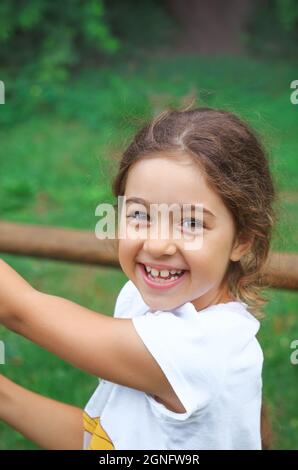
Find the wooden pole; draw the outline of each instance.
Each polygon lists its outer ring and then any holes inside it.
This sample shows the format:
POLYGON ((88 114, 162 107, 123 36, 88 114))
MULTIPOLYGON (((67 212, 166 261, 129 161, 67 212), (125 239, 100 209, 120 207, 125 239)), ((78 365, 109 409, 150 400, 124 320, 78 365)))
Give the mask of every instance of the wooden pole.
POLYGON ((0 221, 0 252, 18 255, 38 257, 80 263, 120 267, 118 260, 116 245, 114 240, 100 240, 96 237, 95 232, 80 230, 60 228, 48 226, 34 225, 15 223, 0 221))
POLYGON ((264 275, 263 277, 264 283, 268 283, 271 287, 281 289, 298 290, 298 254, 293 253, 289 253, 271 252, 269 255, 268 260, 266 264, 264 275))
MULTIPOLYGON (((4 253, 18 255, 52 259, 64 261, 113 267, 120 268, 118 258, 116 241, 108 239, 102 240, 96 239, 95 232, 36 225, 32 225, 0 221, 0 253, 4 253)), ((263 277, 265 283, 274 288, 294 290, 298 290, 298 254, 290 253, 270 253, 263 277)))

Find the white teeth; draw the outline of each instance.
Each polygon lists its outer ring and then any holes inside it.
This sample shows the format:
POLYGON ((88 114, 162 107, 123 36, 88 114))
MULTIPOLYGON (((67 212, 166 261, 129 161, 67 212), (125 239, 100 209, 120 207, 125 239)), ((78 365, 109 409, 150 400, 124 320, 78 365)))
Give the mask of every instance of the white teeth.
MULTIPOLYGON (((149 278, 150 278, 156 282, 159 283, 167 283, 167 280, 166 280, 156 277, 151 276, 151 274, 148 274, 149 278)), ((171 280, 175 280, 179 278, 179 276, 175 276, 171 277, 171 280)))
POLYGON ((168 270, 164 270, 160 271, 160 276, 166 278, 168 277, 170 273, 169 272, 168 270))
POLYGON ((154 276, 158 276, 159 275, 159 271, 155 269, 152 268, 151 271, 151 275, 154 276))
POLYGON ((149 266, 145 266, 146 271, 151 274, 152 277, 157 277, 159 276, 164 278, 168 278, 170 274, 172 275, 171 278, 176 278, 176 276, 172 276, 178 274, 178 275, 183 271, 181 270, 162 270, 160 271, 154 268, 152 268, 149 266))

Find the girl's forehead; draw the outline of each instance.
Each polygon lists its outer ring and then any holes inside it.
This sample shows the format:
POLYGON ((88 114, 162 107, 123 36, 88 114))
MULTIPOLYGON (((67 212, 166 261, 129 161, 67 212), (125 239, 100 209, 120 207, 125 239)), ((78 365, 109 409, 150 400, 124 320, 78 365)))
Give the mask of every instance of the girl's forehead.
POLYGON ((128 176, 127 181, 131 183, 137 184, 138 181, 149 181, 156 183, 161 183, 171 185, 173 180, 177 183, 186 181, 188 184, 193 181, 194 183, 205 178, 202 168, 188 157, 182 158, 177 158, 174 156, 161 156, 153 154, 153 156, 142 158, 134 163, 128 172, 128 176))
POLYGON ((228 211, 220 196, 208 183, 203 170, 194 162, 189 157, 177 159, 170 155, 167 157, 155 155, 153 158, 143 158, 139 160, 130 168, 126 182, 124 195, 127 199, 132 198, 139 198, 154 204, 166 204, 170 205, 175 203, 182 204, 190 204, 194 205, 199 204, 202 208, 206 209, 219 218, 230 218, 228 211))
POLYGON ((162 152, 158 152, 150 153, 140 157, 134 162, 134 166, 138 165, 140 167, 144 167, 150 165, 148 164, 170 166, 170 165, 187 166, 198 166, 199 162, 198 158, 196 158, 188 153, 177 149, 171 150, 166 150, 162 152))
POLYGON ((181 161, 174 158, 156 157, 154 158, 145 158, 138 161, 130 168, 126 181, 125 190, 125 195, 144 197, 150 195, 159 200, 175 199, 184 200, 188 203, 193 203, 194 200, 211 197, 217 197, 213 189, 209 187, 203 172, 195 163, 191 162, 189 158, 181 161))

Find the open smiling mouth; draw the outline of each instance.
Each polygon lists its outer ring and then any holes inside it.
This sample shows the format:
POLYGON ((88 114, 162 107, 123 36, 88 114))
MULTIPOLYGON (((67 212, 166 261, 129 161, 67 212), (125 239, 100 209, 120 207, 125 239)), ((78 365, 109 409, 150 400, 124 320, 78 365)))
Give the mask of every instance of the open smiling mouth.
POLYGON ((148 286, 159 289, 163 289, 176 286, 182 282, 186 276, 187 271, 183 270, 178 274, 173 274, 169 273, 168 277, 154 276, 146 270, 145 265, 138 263, 138 267, 145 282, 148 286))

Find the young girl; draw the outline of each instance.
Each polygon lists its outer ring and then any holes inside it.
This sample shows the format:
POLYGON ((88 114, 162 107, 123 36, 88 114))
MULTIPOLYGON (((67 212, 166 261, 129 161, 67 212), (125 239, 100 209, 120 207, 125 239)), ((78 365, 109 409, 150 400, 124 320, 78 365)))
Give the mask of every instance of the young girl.
POLYGON ((275 191, 264 150, 249 126, 229 112, 207 108, 164 112, 141 129, 123 155, 113 186, 114 196, 126 196, 125 212, 121 214, 121 226, 125 223, 125 236, 118 239, 118 253, 121 267, 129 279, 118 294, 113 318, 96 313, 67 300, 37 291, 3 261, 0 262, 0 318, 3 325, 35 342, 76 366, 101 378, 100 383, 83 410, 39 396, 2 377, 0 383, 0 418, 42 447, 52 449, 261 449, 262 351, 256 337, 260 324, 258 318, 265 300, 260 293, 260 276, 268 254, 274 218, 273 207, 275 191), (170 225, 178 236, 148 236, 148 229, 158 226, 159 221, 149 209, 154 204, 201 204, 203 219, 196 219, 192 209, 170 225), (201 248, 186 249, 185 237, 194 241, 201 236, 201 248), (136 228, 142 236, 131 236, 136 228))

